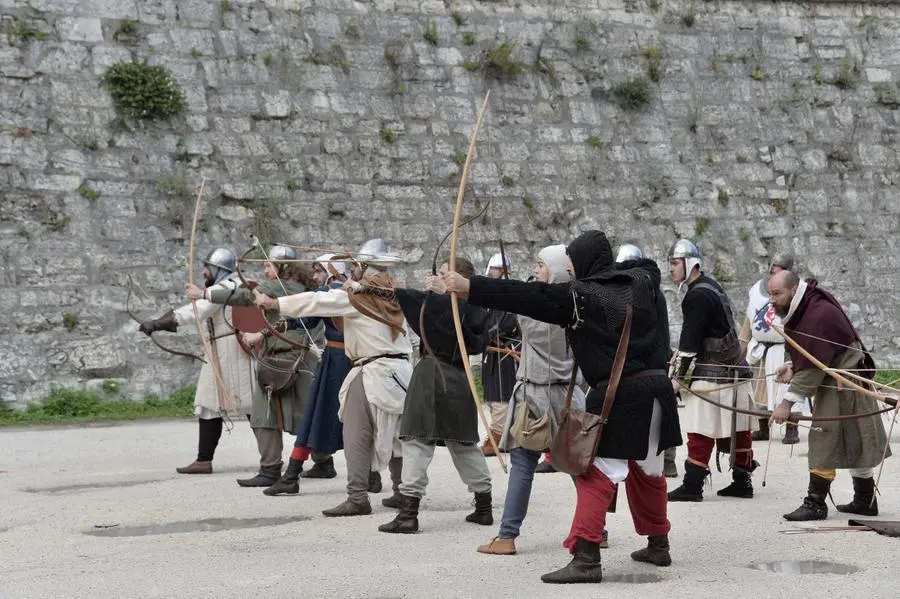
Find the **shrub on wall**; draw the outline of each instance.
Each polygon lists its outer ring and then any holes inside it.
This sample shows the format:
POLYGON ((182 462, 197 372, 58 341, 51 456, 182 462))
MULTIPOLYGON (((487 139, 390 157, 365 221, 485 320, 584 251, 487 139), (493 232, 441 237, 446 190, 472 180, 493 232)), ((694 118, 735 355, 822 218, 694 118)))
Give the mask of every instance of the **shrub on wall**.
POLYGON ((120 62, 108 68, 103 77, 104 87, 112 96, 120 112, 126 117, 145 120, 162 120, 181 113, 184 108, 184 95, 166 68, 162 66, 152 66, 143 61, 141 62, 120 62))

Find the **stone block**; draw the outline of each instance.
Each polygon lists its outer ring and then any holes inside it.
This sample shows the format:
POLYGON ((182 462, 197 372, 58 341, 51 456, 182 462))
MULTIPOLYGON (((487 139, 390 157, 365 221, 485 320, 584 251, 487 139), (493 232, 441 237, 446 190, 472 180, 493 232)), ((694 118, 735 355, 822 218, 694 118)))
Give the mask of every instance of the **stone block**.
POLYGON ((86 42, 103 42, 103 36, 101 19, 93 17, 64 17, 55 22, 55 26, 61 39, 69 41, 86 42))

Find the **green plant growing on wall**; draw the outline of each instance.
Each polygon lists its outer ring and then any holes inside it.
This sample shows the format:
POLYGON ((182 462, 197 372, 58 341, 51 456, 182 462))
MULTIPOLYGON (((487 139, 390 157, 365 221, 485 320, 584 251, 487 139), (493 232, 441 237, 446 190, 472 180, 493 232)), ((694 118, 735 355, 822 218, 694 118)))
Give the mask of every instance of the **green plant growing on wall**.
POLYGON ((90 201, 93 201, 99 198, 100 194, 91 188, 87 183, 88 182, 83 182, 77 190, 79 194, 82 197, 90 201))
POLYGON ((466 152, 459 149, 455 149, 452 158, 453 162, 459 167, 461 167, 464 165, 466 158, 466 152))
POLYGON ((295 177, 289 177, 285 182, 285 188, 289 191, 294 191, 299 190, 301 186, 299 180, 295 177))
POLYGON ((731 281, 731 278, 726 270, 724 264, 720 260, 716 259, 714 263, 713 271, 713 275, 715 279, 719 282, 726 282, 731 281))
POLYGON ((473 46, 476 42, 476 35, 471 32, 465 32, 463 35, 463 41, 464 45, 469 46, 473 46))
POLYGON ((726 187, 719 186, 717 190, 717 198, 719 203, 722 207, 726 207, 729 205, 730 197, 730 193, 726 187))
POLYGON ((120 392, 120 384, 113 380, 104 380, 102 384, 102 389, 105 394, 114 394, 120 392))
POLYGON ((661 75, 661 52, 659 47, 645 47, 641 53, 646 60, 646 72, 649 79, 654 82, 659 82, 661 75))
POLYGON ((66 329, 70 331, 76 327, 78 323, 78 318, 76 314, 72 312, 65 312, 62 316, 63 324, 66 329))
POLYGON ((654 12, 658 11, 661 6, 661 0, 648 0, 647 4, 649 9, 654 12))
POLYGON ((120 113, 129 118, 151 121, 156 120, 163 120, 182 113, 185 106, 184 94, 173 79, 170 72, 165 67, 148 65, 145 60, 140 62, 120 62, 108 68, 102 77, 103 85, 112 97, 120 113))
POLYGON ((465 60, 462 65, 466 70, 473 71, 481 70, 487 75, 500 80, 510 79, 523 72, 526 67, 524 63, 514 58, 512 54, 515 45, 505 42, 485 51, 479 60, 465 60))
POLYGON ((831 81, 832 84, 841 89, 847 90, 855 88, 859 78, 859 69, 855 62, 845 57, 841 68, 831 81))
POLYGON ((784 198, 774 198, 770 200, 770 202, 774 209, 777 215, 782 216, 787 215, 788 205, 788 200, 784 198))
POLYGON ((695 225, 694 229, 695 237, 699 238, 704 236, 707 231, 709 227, 710 222, 708 218, 704 217, 698 217, 695 221, 695 225))
POLYGON ((877 102, 882 105, 894 110, 900 108, 900 100, 896 91, 887 84, 881 83, 874 86, 874 90, 876 94, 877 102))
POLYGON ((466 20, 463 14, 459 9, 452 10, 451 16, 453 20, 457 27, 460 27, 466 24, 466 20))
POLYGON ((598 136, 592 135, 585 140, 585 144, 589 147, 595 149, 599 149, 603 147, 603 142, 598 136))
POLYGON ((534 211, 534 198, 530 195, 526 194, 522 197, 521 201, 526 210, 530 211, 534 211))
POLYGON ((742 242, 746 242, 749 240, 750 236, 750 232, 743 228, 741 228, 739 232, 739 237, 742 242))
POLYGON ((360 33, 358 25, 355 23, 350 23, 345 26, 344 32, 345 36, 355 39, 360 39, 360 33))
POLYGON ((430 20, 426 22, 423 34, 423 37, 427 42, 433 46, 437 46, 439 42, 437 27, 436 23, 430 20))
POLYGON ((750 77, 757 81, 761 81, 765 80, 765 74, 762 68, 757 67, 751 72, 750 77))
POLYGON ((507 175, 503 175, 501 178, 501 184, 505 187, 511 187, 515 185, 515 182, 513 178, 507 175))
POLYGON ((821 64, 817 63, 814 67, 812 77, 813 82, 818 85, 822 85, 824 81, 821 64))
POLYGON ((46 217, 41 220, 41 224, 46 225, 51 230, 55 232, 62 232, 67 228, 72 218, 67 214, 59 212, 50 212, 46 217))
POLYGON ((588 49, 588 44, 587 40, 583 34, 578 34, 574 40, 575 50, 579 52, 584 51, 588 49))
POLYGON ((18 39, 22 41, 29 41, 33 40, 42 41, 46 39, 46 34, 35 27, 26 21, 19 19, 15 19, 7 22, 4 28, 4 32, 10 40, 14 39, 18 39))
POLYGON ((271 52, 266 52, 263 57, 263 62, 264 64, 267 68, 271 66, 273 62, 273 56, 271 52))
POLYGON ((650 81, 643 76, 639 76, 627 81, 620 83, 613 87, 612 93, 618 105, 623 109, 636 111, 645 108, 650 102, 652 98, 652 89, 650 81))
POLYGON ((396 136, 394 132, 390 127, 386 125, 382 125, 380 129, 380 136, 383 141, 390 144, 394 143, 396 136))
POLYGON ((231 12, 233 9, 232 4, 231 6, 230 0, 220 0, 220 12, 224 14, 225 13, 231 12))

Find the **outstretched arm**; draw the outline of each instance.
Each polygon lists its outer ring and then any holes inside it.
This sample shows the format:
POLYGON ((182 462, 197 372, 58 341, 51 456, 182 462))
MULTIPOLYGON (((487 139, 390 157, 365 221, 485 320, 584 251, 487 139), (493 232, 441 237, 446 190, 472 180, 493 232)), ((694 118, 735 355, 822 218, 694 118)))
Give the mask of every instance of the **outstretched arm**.
POLYGON ((575 305, 570 283, 553 284, 500 279, 477 276, 469 280, 456 273, 449 272, 441 276, 447 292, 456 292, 473 304, 488 308, 492 308, 523 315, 545 322, 562 326, 567 326, 574 323, 576 319, 575 305))

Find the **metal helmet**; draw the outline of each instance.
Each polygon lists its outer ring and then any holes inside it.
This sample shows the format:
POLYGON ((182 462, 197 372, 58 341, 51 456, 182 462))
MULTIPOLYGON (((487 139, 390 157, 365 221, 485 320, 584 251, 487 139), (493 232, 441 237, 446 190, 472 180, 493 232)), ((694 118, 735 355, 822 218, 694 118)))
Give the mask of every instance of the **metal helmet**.
POLYGON ((361 247, 357 254, 356 259, 364 263, 368 259, 380 258, 387 255, 387 248, 386 244, 382 238, 377 238, 366 241, 361 247))
POLYGON ((670 247, 669 256, 670 260, 681 258, 684 260, 685 268, 685 279, 689 278, 691 273, 695 267, 701 267, 701 255, 699 250, 695 244, 687 239, 679 239, 670 247))
MULTIPOLYGON (((485 272, 485 276, 487 276, 491 268, 503 269, 504 261, 504 257, 501 253, 497 253, 492 256, 488 262, 485 272)), ((511 267, 510 261, 507 255, 505 261, 505 263, 507 272, 511 267)))
POLYGON ((329 262, 334 258, 335 254, 324 254, 316 258, 317 262, 330 277, 337 276, 346 276, 346 263, 342 262, 329 262))
POLYGON ((213 266, 219 269, 226 270, 229 272, 234 272, 236 265, 236 255, 229 248, 217 248, 209 253, 203 263, 205 265, 213 266))
POLYGON ((615 262, 620 263, 626 262, 626 261, 642 259, 644 257, 642 251, 638 246, 631 244, 624 244, 619 247, 615 262))
POLYGON ((776 253, 770 264, 770 268, 773 266, 778 266, 788 271, 796 272, 796 265, 794 256, 790 251, 776 253))
POLYGON ((268 254, 269 261, 276 262, 286 260, 294 260, 298 258, 293 248, 277 245, 271 248, 268 254))

